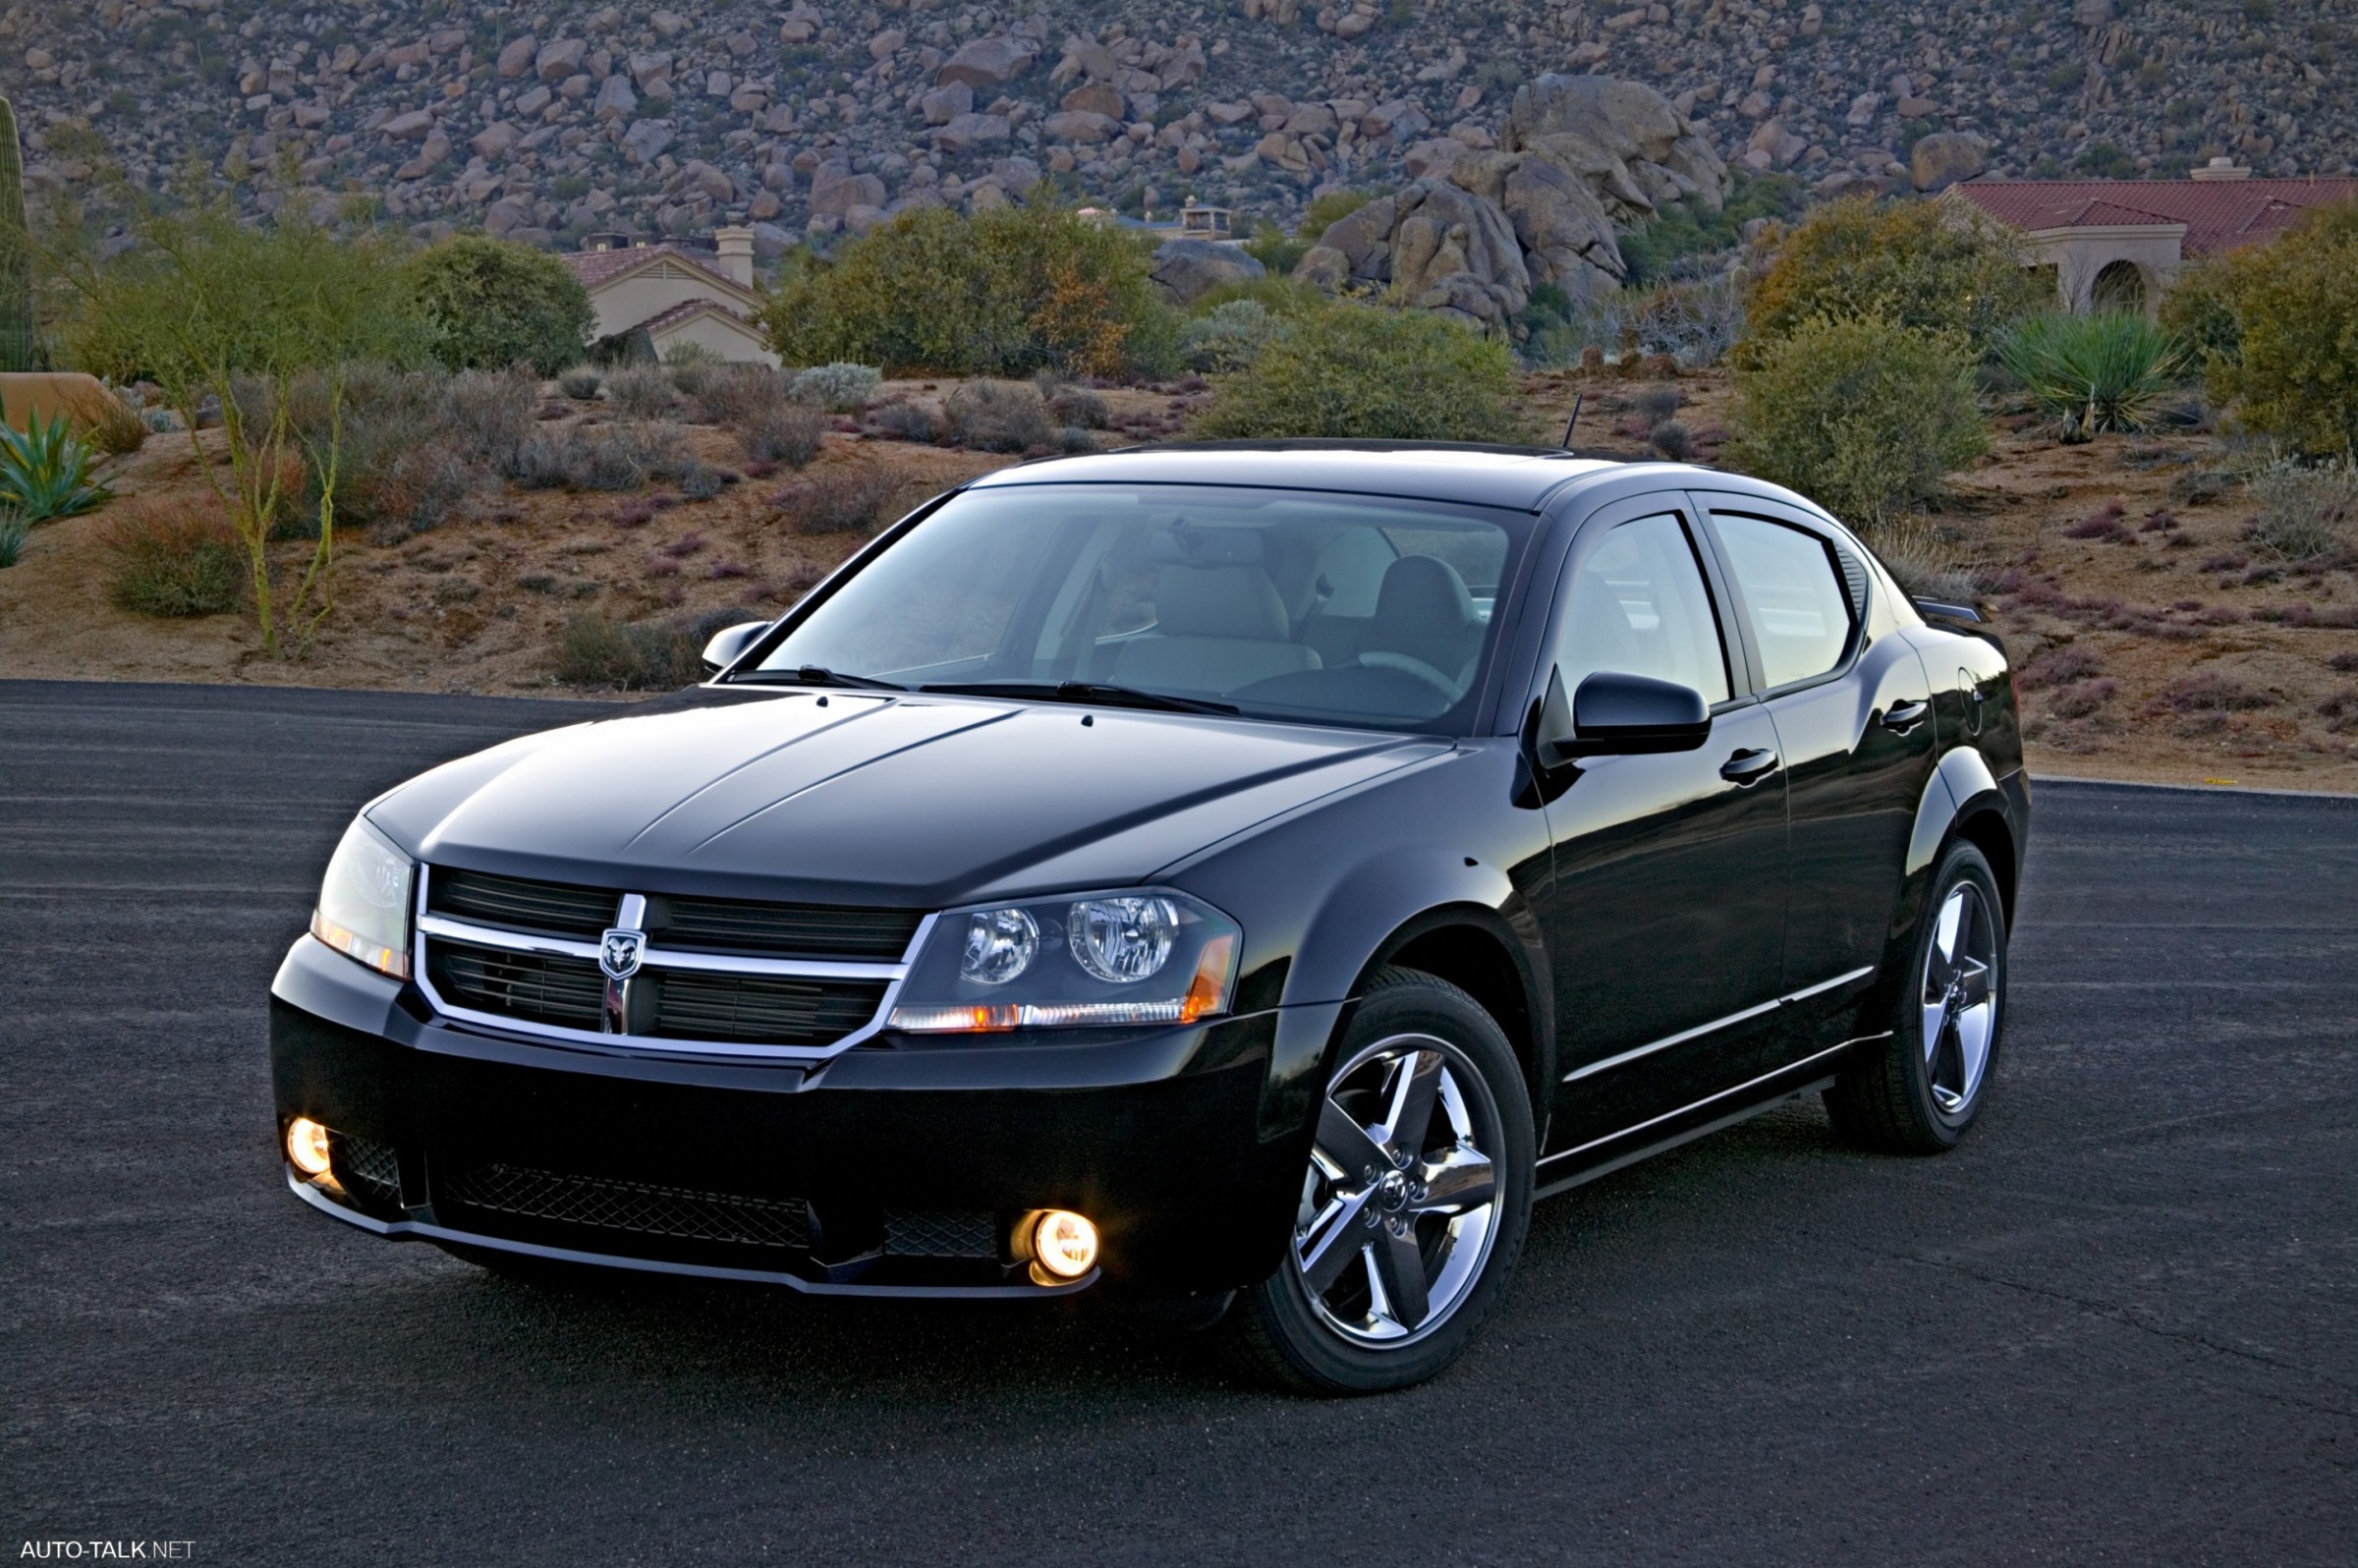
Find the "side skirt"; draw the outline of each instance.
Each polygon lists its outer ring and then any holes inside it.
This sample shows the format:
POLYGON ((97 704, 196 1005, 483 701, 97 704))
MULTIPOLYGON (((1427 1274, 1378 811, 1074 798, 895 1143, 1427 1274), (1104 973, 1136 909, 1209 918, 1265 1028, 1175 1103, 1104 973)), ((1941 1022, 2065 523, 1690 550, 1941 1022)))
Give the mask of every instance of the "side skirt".
POLYGON ((1838 1059, 1856 1047, 1888 1038, 1888 1032, 1851 1038, 1753 1080, 1621 1131, 1541 1159, 1537 1166, 1541 1181, 1534 1200, 1547 1198, 1600 1178, 1662 1152, 1751 1119, 1776 1106, 1833 1086, 1838 1059), (1563 1175, 1550 1177, 1548 1166, 1590 1155, 1590 1161, 1563 1175), (1707 1118, 1632 1145, 1632 1141, 1699 1114, 1707 1118))

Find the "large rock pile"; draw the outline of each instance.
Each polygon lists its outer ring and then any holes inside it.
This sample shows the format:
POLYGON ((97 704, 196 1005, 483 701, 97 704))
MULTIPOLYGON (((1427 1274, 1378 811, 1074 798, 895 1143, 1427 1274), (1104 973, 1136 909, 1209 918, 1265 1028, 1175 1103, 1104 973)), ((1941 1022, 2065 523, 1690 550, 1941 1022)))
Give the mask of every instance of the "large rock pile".
POLYGON ((1444 137, 1413 147, 1407 162, 1424 176, 1397 194, 1367 204, 1326 229, 1297 266, 1296 276, 1334 292, 1355 285, 1383 287, 1401 302, 1438 310, 1489 331, 1507 331, 1537 284, 1553 284, 1576 300, 1618 285, 1626 271, 1614 235, 1614 223, 1641 220, 1676 201, 1717 210, 1725 196, 1727 169, 1668 100, 1645 85, 1603 78, 1546 76, 1518 89, 1495 150, 1444 137))

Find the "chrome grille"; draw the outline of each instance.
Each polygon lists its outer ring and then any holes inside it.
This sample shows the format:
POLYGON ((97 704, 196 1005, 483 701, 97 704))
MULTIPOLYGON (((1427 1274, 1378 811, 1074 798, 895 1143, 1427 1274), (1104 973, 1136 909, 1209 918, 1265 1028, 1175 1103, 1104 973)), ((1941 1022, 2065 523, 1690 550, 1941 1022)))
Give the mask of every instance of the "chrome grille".
POLYGON ((594 938, 614 924, 621 896, 613 891, 509 877, 475 871, 436 868, 430 879, 428 911, 508 929, 594 938))
POLYGON ((803 1200, 712 1193, 634 1181, 565 1174, 501 1163, 465 1166, 435 1180, 435 1202, 480 1211, 560 1225, 696 1241, 807 1251, 810 1243, 808 1209, 803 1200))
POLYGON ((686 950, 889 963, 901 959, 922 921, 924 912, 845 906, 784 904, 699 897, 673 896, 650 900, 648 928, 661 945, 686 950))
POLYGON ((996 1259, 999 1252, 996 1216, 988 1210, 917 1211, 887 1210, 884 1215, 884 1249, 887 1254, 907 1256, 996 1259))
POLYGON ((815 980, 696 971, 666 971, 653 974, 656 1000, 650 1033, 673 1038, 813 1046, 827 1044, 866 1024, 876 1012, 888 984, 881 980, 815 980))
POLYGON ((435 938, 427 943, 426 972, 439 994, 473 1010, 537 1023, 594 1031, 602 1026, 605 980, 593 959, 542 954, 528 954, 435 938))

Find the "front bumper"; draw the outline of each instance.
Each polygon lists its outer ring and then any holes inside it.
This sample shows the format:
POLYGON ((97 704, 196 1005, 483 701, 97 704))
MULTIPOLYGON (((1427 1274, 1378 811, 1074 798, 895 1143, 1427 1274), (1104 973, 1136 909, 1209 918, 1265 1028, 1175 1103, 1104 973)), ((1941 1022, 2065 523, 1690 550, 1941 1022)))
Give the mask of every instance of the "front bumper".
POLYGON ((753 1279, 819 1293, 1047 1297, 1106 1282, 1159 1293, 1228 1288, 1265 1276, 1282 1258, 1308 1154, 1308 1126, 1263 1133, 1270 1064, 1322 1044, 1339 1008, 1287 1008, 1168 1031, 914 1041, 880 1037, 816 1068, 571 1047, 438 1021, 414 988, 377 975, 305 937, 289 953, 272 985, 271 1049, 278 1127, 301 1115, 331 1128, 337 1162, 329 1179, 288 1178, 310 1204, 379 1235, 708 1277, 753 1279), (1013 1247, 1019 1216, 1042 1207, 1072 1208, 1096 1222, 1101 1240, 1098 1271, 1069 1286, 1035 1284, 1013 1247))

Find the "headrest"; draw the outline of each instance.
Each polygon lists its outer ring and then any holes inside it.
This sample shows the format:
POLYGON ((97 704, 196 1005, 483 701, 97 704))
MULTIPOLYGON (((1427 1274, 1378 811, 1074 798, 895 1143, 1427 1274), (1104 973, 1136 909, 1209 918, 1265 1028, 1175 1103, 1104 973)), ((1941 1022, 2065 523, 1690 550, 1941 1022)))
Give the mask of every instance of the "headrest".
POLYGON ((1461 633, 1477 624, 1478 613, 1462 576, 1446 562, 1428 555, 1408 555, 1391 562, 1381 581, 1374 620, 1376 629, 1421 636, 1441 636, 1461 633))
POLYGON ((1164 635, 1276 641, 1288 641, 1291 630, 1280 595, 1266 573, 1258 566, 1225 566, 1207 569, 1167 566, 1158 570, 1154 594, 1158 631, 1164 635))

